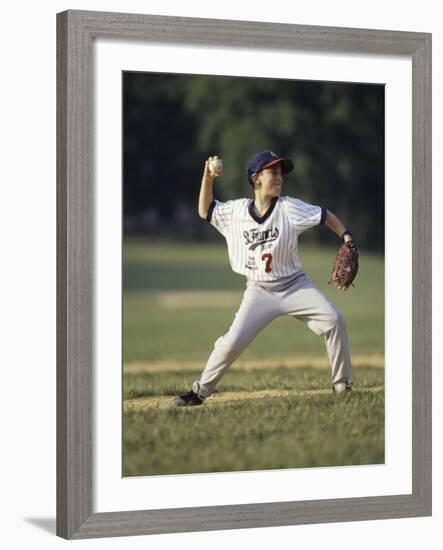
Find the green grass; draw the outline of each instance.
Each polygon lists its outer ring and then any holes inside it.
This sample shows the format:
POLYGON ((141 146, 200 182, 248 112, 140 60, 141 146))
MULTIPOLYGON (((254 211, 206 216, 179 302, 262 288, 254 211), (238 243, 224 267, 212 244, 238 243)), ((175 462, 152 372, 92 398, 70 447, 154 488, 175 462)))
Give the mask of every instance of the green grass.
MULTIPOLYGON (((369 464, 384 463, 384 391, 369 391, 383 382, 383 369, 360 368, 356 373, 355 389, 351 394, 341 395, 326 394, 273 397, 224 402, 212 407, 208 405, 182 409, 172 408, 129 411, 124 416, 124 476, 194 473, 369 464)), ((271 369, 259 371, 231 371, 227 376, 226 384, 220 383, 219 394, 212 398, 215 402, 227 391, 292 388, 306 390, 325 387, 328 372, 317 369, 271 369)), ((140 399, 147 395, 170 395, 183 388, 183 377, 192 380, 194 372, 126 376, 125 396, 140 399)))
MULTIPOLYGON (((239 391, 255 391, 272 389, 295 390, 310 390, 328 387, 330 380, 330 369, 316 368, 292 368, 279 366, 272 368, 241 369, 233 368, 229 369, 217 387, 218 392, 239 391)), ((175 396, 199 377, 200 371, 196 369, 166 372, 126 373, 124 380, 124 389, 123 393, 124 399, 130 399, 163 395, 175 396)), ((354 378, 358 386, 367 389, 383 384, 383 369, 368 366, 359 368, 354 370, 354 378)))
MULTIPOLYGON (((124 398, 134 406, 123 414, 123 471, 125 476, 236 471, 384 463, 384 370, 370 365, 353 370, 354 392, 344 395, 308 393, 330 387, 330 369, 281 367, 249 369, 232 368, 224 377, 211 404, 188 409, 143 407, 143 402, 158 398, 168 402, 198 377, 216 339, 227 331, 238 308, 246 280, 230 271, 225 244, 195 245, 128 240, 124 246, 123 345, 125 362, 159 360, 192 361, 192 369, 138 374, 127 372, 124 378, 124 398), (261 390, 293 390, 295 395, 222 401, 225 392, 243 392, 251 397, 253 392, 261 390), (208 293, 196 296, 195 291, 208 293)), ((336 249, 304 246, 302 240, 301 255, 305 271, 342 311, 347 323, 352 353, 384 353, 384 265, 382 257, 361 252, 359 272, 354 289, 343 294, 327 284, 336 249)), ((323 340, 293 318, 280 318, 267 327, 242 355, 241 359, 325 354, 323 340)))
MULTIPOLYGON (((197 245, 155 243, 137 240, 125 242, 124 249, 124 361, 163 359, 195 359, 204 362, 216 339, 227 331, 239 306, 245 286, 245 278, 233 273, 229 266, 226 249, 223 244, 197 245), (173 308, 162 307, 157 298, 160 292, 166 292, 176 290, 184 293, 198 290, 208 292, 208 306, 193 305, 191 300, 187 307, 173 308), (238 302, 210 307, 211 294, 225 291, 238 291, 238 302)), ((301 253, 304 269, 313 280, 337 305, 343 313, 347 322, 352 351, 356 353, 384 353, 384 266, 382 257, 361 252, 360 271, 356 280, 356 287, 343 294, 327 284, 336 249, 309 247, 301 245, 301 253)), ((323 353, 324 349, 322 339, 316 336, 302 324, 292 318, 280 318, 267 327, 242 356, 248 358, 289 355, 296 353, 323 353)))

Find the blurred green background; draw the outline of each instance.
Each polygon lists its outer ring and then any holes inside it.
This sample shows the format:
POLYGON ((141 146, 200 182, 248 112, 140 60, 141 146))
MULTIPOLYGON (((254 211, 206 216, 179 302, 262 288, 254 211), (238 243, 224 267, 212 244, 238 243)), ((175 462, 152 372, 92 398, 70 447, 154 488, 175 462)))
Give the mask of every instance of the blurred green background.
MULTIPOLYGON (((124 248, 124 361, 137 361, 167 359, 176 360, 197 360, 203 365, 216 339, 227 331, 239 306, 245 286, 244 277, 234 274, 230 269, 225 245, 158 242, 139 238, 126 240, 124 248)), ((356 288, 344 293, 327 284, 336 248, 305 246, 301 237, 301 257, 305 270, 318 286, 338 305, 346 319, 352 351, 356 353, 384 353, 384 266, 382 257, 361 250, 360 271, 355 282, 356 288)), ((320 354, 324 352, 323 341, 298 321, 288 317, 277 319, 266 328, 243 354, 241 358, 274 357, 298 354, 320 354)))
MULTIPOLYGON (((270 149, 295 160, 295 171, 285 177, 283 195, 295 196, 307 202, 325 207, 337 214, 354 233, 359 245, 369 250, 383 253, 384 239, 384 86, 380 85, 215 76, 202 76, 125 72, 123 78, 124 95, 123 114, 124 142, 124 229, 126 235, 146 235, 160 239, 210 241, 219 241, 219 235, 197 217, 196 205, 204 163, 208 156, 216 154, 224 158, 224 175, 216 181, 215 191, 217 198, 224 200, 248 196, 251 192, 245 174, 246 161, 259 150, 270 149)), ((306 242, 336 245, 336 237, 323 228, 306 233, 306 242)))

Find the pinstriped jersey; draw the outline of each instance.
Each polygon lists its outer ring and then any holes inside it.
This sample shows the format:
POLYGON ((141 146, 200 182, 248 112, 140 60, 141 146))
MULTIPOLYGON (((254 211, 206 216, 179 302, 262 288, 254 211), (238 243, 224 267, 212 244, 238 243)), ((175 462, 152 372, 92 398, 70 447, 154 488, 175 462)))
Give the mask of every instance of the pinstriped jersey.
POLYGON ((230 265, 234 272, 244 275, 251 281, 275 281, 282 278, 294 275, 302 269, 298 248, 298 236, 309 228, 324 222, 326 210, 291 197, 274 197, 268 210, 261 218, 254 211, 254 201, 246 198, 222 202, 215 200, 211 203, 208 213, 207 219, 225 238, 227 243, 230 265))

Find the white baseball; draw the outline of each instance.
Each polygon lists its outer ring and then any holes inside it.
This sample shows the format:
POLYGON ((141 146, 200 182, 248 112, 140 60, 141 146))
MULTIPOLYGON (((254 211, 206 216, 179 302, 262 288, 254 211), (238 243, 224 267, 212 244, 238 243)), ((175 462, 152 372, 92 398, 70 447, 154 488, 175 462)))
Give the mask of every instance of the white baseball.
POLYGON ((217 174, 221 174, 223 170, 223 160, 218 158, 211 161, 212 170, 217 174))

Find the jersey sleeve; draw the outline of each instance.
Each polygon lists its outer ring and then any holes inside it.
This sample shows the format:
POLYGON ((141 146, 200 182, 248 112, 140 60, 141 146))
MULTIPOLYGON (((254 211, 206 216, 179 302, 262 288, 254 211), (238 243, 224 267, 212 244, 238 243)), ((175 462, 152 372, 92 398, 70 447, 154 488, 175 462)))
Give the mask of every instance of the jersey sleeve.
POLYGON ((297 233, 301 233, 310 228, 317 225, 325 223, 326 213, 326 209, 316 205, 312 205, 291 197, 284 197, 283 202, 290 222, 296 229, 297 233))
POLYGON ((232 214, 233 206, 234 201, 222 202, 214 199, 209 208, 206 220, 212 225, 225 237, 229 232, 231 227, 232 214))

